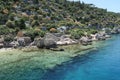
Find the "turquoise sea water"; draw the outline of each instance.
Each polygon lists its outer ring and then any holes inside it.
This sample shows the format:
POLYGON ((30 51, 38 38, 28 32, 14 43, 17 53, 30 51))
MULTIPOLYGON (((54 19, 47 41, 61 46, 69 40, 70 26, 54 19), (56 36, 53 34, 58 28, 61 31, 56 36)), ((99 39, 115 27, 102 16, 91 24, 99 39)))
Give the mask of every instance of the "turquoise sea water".
MULTIPOLYGON (((32 53, 19 53, 15 52, 3 54, 0 57, 0 80, 120 80, 120 35, 115 35, 117 36, 113 36, 113 38, 105 41, 100 42, 103 46, 89 52, 89 53, 79 57, 76 57, 72 59, 69 61, 65 62, 61 65, 57 66, 52 69, 45 70, 41 68, 44 64, 41 67, 42 62, 45 61, 44 63, 46 64, 47 63, 51 54, 59 54, 63 55, 64 53, 64 52, 53 53, 48 51, 44 51, 32 53), (49 57, 45 57, 41 58, 42 55, 48 55, 49 57)), ((56 62, 56 58, 54 56, 51 61, 51 66, 53 62, 56 62)), ((61 57, 57 60, 64 60, 64 57, 61 57)), ((68 56, 68 54, 66 54, 64 55, 68 56)), ((59 57, 58 55, 57 57, 59 57)))
POLYGON ((57 67, 52 70, 50 70, 46 73, 42 79, 43 80, 120 80, 120 35, 116 35, 118 36, 114 36, 113 39, 112 39, 102 42, 107 45, 96 50, 90 52, 86 55, 81 57, 77 57, 75 58, 71 61, 64 63, 63 66, 61 66, 57 67))

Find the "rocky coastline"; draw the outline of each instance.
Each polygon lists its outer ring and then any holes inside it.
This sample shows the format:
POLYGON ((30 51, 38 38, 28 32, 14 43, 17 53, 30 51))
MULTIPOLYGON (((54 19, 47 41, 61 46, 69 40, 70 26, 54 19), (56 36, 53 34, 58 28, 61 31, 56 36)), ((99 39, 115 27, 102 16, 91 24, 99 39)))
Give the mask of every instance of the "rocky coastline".
POLYGON ((89 36, 85 35, 78 39, 73 39, 72 40, 71 35, 69 35, 61 33, 45 33, 47 34, 43 37, 42 38, 40 37, 35 38, 33 42, 30 37, 23 37, 25 36, 19 37, 15 37, 13 41, 7 42, 5 42, 3 37, 0 37, 0 46, 1 50, 3 48, 20 49, 22 50, 27 49, 31 51, 33 50, 44 49, 50 49, 56 51, 64 51, 64 49, 59 49, 59 46, 68 45, 79 44, 84 46, 91 45, 93 41, 106 40, 106 39, 111 37, 112 34, 119 34, 120 32, 120 28, 118 27, 112 29, 108 28, 105 28, 98 32, 94 34, 89 34, 89 36))
MULTIPOLYGON (((37 65, 38 67, 39 68, 47 70, 45 69, 51 69, 62 64, 64 62, 68 61, 77 56, 85 55, 87 53, 92 50, 96 50, 96 48, 105 45, 101 43, 102 41, 100 40, 105 40, 111 37, 109 36, 112 34, 114 33, 112 33, 111 34, 107 34, 103 36, 97 37, 98 38, 97 40, 93 38, 90 38, 93 40, 89 40, 87 37, 87 41, 85 36, 84 36, 79 40, 82 40, 78 42, 76 39, 76 41, 74 40, 76 43, 64 44, 55 45, 55 47, 52 47, 48 48, 48 45, 46 49, 45 44, 43 48, 38 48, 40 47, 33 45, 33 42, 31 46, 27 46, 15 48, 9 47, 11 48, 4 48, 0 49, 1 60, 0 64, 1 68, 2 66, 6 66, 6 68, 9 67, 8 64, 11 66, 15 67, 16 69, 16 65, 13 64, 17 64, 17 66, 26 67, 28 68, 28 66, 32 68, 29 69, 36 67, 37 65), (64 50, 59 50, 62 49, 64 50), (30 60, 31 62, 28 61, 30 60), (34 62, 34 66, 33 64, 34 62)), ((54 39, 55 36, 54 34, 48 33, 46 34, 48 35, 44 36, 48 38, 45 40, 49 40, 49 38, 47 37, 50 37, 51 38, 50 40, 55 39, 56 41, 60 39, 58 37, 54 39), (51 37, 52 35, 53 37, 51 37)), ((68 35, 66 36, 64 35, 66 39, 67 36, 67 40, 69 36, 68 35)), ((39 40, 39 38, 36 40, 40 41, 41 40, 41 37, 39 40)), ((43 42, 40 42, 39 44, 40 46, 41 47, 41 43, 43 42)), ((103 34, 103 33, 104 32, 100 33, 99 34, 104 35, 103 34)), ((94 34, 95 35, 99 35, 98 34, 97 32, 96 34, 94 34)), ((116 34, 119 32, 115 33, 114 34, 116 34)), ((69 38, 72 40, 74 39, 69 38)), ((42 38, 42 40, 43 39, 45 38, 42 38)), ((92 33, 92 37, 93 35, 92 33)), ((51 40, 50 42, 52 42, 51 40)))

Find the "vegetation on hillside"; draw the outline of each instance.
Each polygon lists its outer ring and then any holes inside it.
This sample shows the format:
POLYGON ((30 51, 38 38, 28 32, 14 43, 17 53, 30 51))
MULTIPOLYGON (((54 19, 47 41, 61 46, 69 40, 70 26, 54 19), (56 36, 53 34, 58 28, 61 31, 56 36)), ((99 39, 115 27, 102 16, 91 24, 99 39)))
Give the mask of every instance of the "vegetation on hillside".
POLYGON ((96 7, 92 4, 85 4, 84 2, 78 1, 77 2, 64 0, 0 0, 0 35, 4 34, 5 35, 10 34, 14 34, 15 37, 17 33, 17 32, 22 30, 23 31, 25 36, 29 36, 32 38, 36 38, 34 37, 39 36, 43 37, 46 32, 59 32, 58 28, 62 27, 60 26, 64 26, 67 28, 67 32, 65 33, 69 33, 72 35, 76 35, 73 37, 77 38, 83 35, 84 30, 89 33, 94 32, 105 27, 109 27, 112 28, 119 25, 120 23, 120 15, 119 13, 109 12, 105 9, 98 8, 96 7))

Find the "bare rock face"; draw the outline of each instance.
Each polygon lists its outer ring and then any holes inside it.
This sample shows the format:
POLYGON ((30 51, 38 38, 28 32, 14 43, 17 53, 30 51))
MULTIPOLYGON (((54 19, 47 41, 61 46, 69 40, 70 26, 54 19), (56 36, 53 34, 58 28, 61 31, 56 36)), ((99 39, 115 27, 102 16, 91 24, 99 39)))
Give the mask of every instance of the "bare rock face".
POLYGON ((0 43, 0 48, 3 48, 4 46, 4 44, 2 43, 0 43))
POLYGON ((4 39, 2 38, 0 38, 0 48, 3 48, 4 46, 4 39))
POLYGON ((47 39, 55 41, 55 42, 60 40, 61 39, 56 36, 50 33, 46 33, 46 36, 45 34, 44 39, 47 39))
POLYGON ((17 39, 17 41, 20 47, 25 47, 25 42, 24 38, 21 37, 17 39))
POLYGON ((25 45, 29 45, 31 42, 31 38, 29 37, 23 37, 25 42, 25 45))
POLYGON ((43 39, 44 41, 45 48, 49 49, 52 48, 56 48, 57 46, 56 41, 59 41, 59 38, 50 33, 47 33, 43 39))
POLYGON ((61 40, 56 43, 59 45, 65 45, 76 44, 78 42, 69 38, 62 38, 61 40))
POLYGON ((54 40, 50 39, 44 39, 44 42, 45 48, 49 49, 52 48, 56 48, 57 46, 56 42, 54 40))
POLYGON ((17 41, 20 47, 21 45, 21 47, 28 46, 31 42, 31 38, 29 37, 21 37, 17 38, 17 41))
POLYGON ((120 27, 114 27, 111 32, 113 34, 119 34, 120 32, 120 27))
POLYGON ((87 45, 91 44, 92 40, 87 37, 83 37, 85 36, 81 37, 80 41, 82 45, 87 45))
POLYGON ((45 47, 44 42, 44 40, 42 39, 40 39, 35 42, 35 43, 38 48, 44 48, 45 47))
POLYGON ((36 41, 35 42, 38 48, 47 48, 45 49, 56 48, 57 46, 56 41, 60 40, 59 39, 59 38, 50 33, 47 33, 44 37, 43 39, 39 39, 36 41))

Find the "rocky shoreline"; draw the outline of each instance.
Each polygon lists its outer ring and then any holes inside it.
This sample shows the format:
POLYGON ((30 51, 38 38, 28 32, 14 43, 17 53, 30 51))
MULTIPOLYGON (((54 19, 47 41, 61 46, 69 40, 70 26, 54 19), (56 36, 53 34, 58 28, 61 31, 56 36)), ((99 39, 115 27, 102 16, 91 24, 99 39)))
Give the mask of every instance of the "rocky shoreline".
MULTIPOLYGON (((17 66, 24 67, 28 67, 24 69, 27 69, 29 67, 31 69, 36 68, 34 67, 38 66, 38 68, 45 69, 51 69, 55 67, 56 66, 60 65, 64 62, 68 61, 77 56, 80 56, 85 54, 92 50, 96 50, 98 46, 99 47, 105 45, 100 42, 102 41, 88 41, 93 44, 87 44, 87 47, 85 43, 85 45, 80 45, 83 43, 78 44, 76 43, 71 45, 69 44, 70 45, 59 46, 57 45, 58 48, 42 49, 37 48, 39 47, 34 46, 19 48, 16 49, 12 48, 4 48, 0 49, 0 56, 1 54, 0 60, 1 58, 0 65, 2 67, 9 68, 9 66, 12 66, 13 68, 17 68, 17 66), (52 49, 56 50, 56 49, 60 48, 58 49, 64 49, 64 51, 57 51, 59 50, 55 51, 51 50, 52 49)), ((105 40, 106 39, 99 39, 101 40, 105 40)), ((107 36, 106 40, 107 38, 108 38, 107 36)))
POLYGON ((0 48, 6 48, 21 49, 31 49, 31 51, 35 49, 49 49, 57 51, 59 50, 64 51, 64 49, 59 49, 58 46, 69 45, 77 44, 84 45, 84 46, 91 45, 93 41, 106 40, 106 39, 111 37, 111 34, 119 34, 120 32, 120 28, 118 27, 116 28, 111 29, 109 28, 105 28, 98 32, 94 34, 85 35, 78 39, 73 39, 72 40, 71 35, 64 34, 60 33, 45 33, 47 34, 43 37, 42 38, 40 37, 35 38, 33 42, 30 37, 14 37, 16 38, 12 41, 6 42, 2 36, 0 39, 0 48))
MULTIPOLYGON (((22 61, 31 60, 33 62, 38 63, 36 65, 43 69, 51 69, 56 66, 61 64, 62 63, 70 60, 74 57, 86 54, 87 53, 92 50, 97 50, 95 49, 101 45, 103 46, 104 44, 101 43, 101 40, 105 40, 111 37, 112 36, 109 36, 114 33, 110 33, 109 34, 103 30, 104 31, 94 34, 92 34, 91 37, 85 36, 81 37, 81 39, 77 40, 71 39, 69 35, 62 35, 58 37, 55 35, 57 34, 47 33, 44 38, 38 38, 33 42, 28 45, 30 46, 24 46, 23 43, 25 43, 23 39, 23 36, 20 42, 19 47, 15 47, 3 48, 0 49, 0 55, 1 57, 0 66, 6 66, 7 68, 7 64, 8 64, 15 67, 14 63, 20 66, 26 66, 25 64, 30 64, 31 66, 31 62, 29 63, 25 63, 24 64, 21 61, 22 61), (22 64, 20 64, 18 62, 19 60, 22 64)), ((113 34, 118 34, 118 31, 117 33, 113 32, 115 33, 113 34)), ((34 65, 32 66, 34 67, 34 65)), ((19 44, 19 41, 18 42, 19 44)), ((28 66, 30 65, 27 65, 28 66)))

